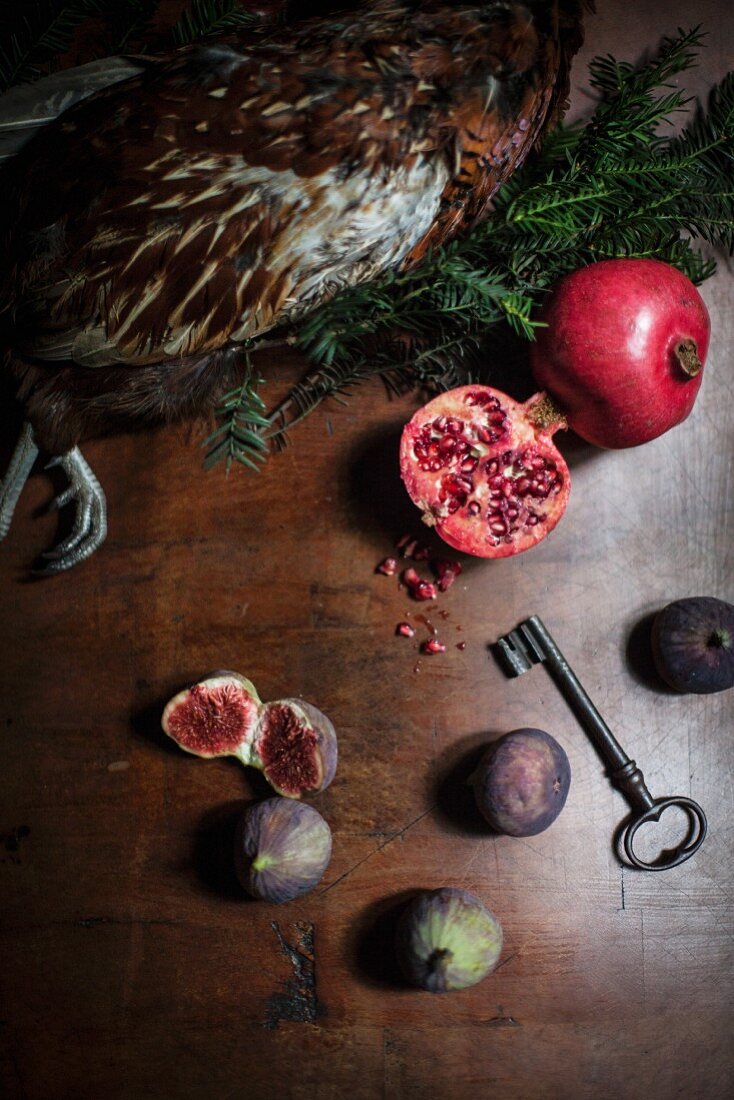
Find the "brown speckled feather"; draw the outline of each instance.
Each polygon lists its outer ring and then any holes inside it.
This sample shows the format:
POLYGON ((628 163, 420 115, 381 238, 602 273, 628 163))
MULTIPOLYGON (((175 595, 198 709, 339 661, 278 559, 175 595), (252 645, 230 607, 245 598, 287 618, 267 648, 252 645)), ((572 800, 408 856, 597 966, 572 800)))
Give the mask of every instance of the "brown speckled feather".
POLYGON ((580 4, 560 1, 486 4, 377 0, 368 10, 219 38, 153 62, 144 72, 71 108, 24 149, 13 166, 7 249, 13 266, 4 297, 14 320, 13 353, 29 413, 47 446, 65 444, 104 426, 105 409, 124 420, 178 414, 192 405, 191 393, 176 393, 176 378, 200 399, 223 373, 230 375, 236 344, 300 316, 340 290, 392 267, 408 265, 485 215, 492 195, 522 160, 567 92, 570 57, 580 43, 580 4))

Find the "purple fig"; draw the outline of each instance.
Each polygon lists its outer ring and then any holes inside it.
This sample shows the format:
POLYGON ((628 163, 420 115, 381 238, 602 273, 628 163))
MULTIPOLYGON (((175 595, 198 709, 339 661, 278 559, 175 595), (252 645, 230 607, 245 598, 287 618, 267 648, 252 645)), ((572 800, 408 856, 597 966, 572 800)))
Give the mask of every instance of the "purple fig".
POLYGON ((337 763, 337 737, 331 721, 314 706, 299 699, 287 699, 262 704, 253 683, 234 671, 217 673, 179 693, 166 704, 162 717, 162 729, 186 751, 205 758, 233 755, 245 765, 251 765, 261 770, 270 784, 279 794, 294 798, 323 791, 333 779, 337 763))
POLYGON ((652 647, 655 664, 661 678, 672 688, 683 693, 714 693, 734 687, 734 605, 713 597, 690 597, 671 602, 656 615, 652 628, 652 647))
POLYGON ((253 741, 250 762, 261 769, 270 785, 280 794, 291 797, 320 792, 330 784, 335 774, 337 762, 337 738, 331 721, 314 706, 300 699, 286 699, 265 704, 253 741))
POLYGON ((489 746, 471 780, 478 808, 491 827, 500 833, 515 836, 531 836, 544 831, 555 821, 563 808, 569 791, 571 774, 569 760, 561 745, 548 733, 534 728, 522 728, 505 734, 489 746))
POLYGON ((313 889, 321 879, 330 861, 332 845, 331 831, 326 821, 313 807, 287 798, 275 797, 247 807, 238 824, 235 841, 235 867, 240 884, 254 897, 276 903, 289 901, 313 889))
POLYGON ((476 896, 462 889, 444 887, 439 889, 423 891, 409 902, 399 919, 396 932, 396 947, 399 963, 408 981, 429 992, 440 993, 463 989, 478 983, 495 967, 502 949, 502 931, 499 922, 476 896))

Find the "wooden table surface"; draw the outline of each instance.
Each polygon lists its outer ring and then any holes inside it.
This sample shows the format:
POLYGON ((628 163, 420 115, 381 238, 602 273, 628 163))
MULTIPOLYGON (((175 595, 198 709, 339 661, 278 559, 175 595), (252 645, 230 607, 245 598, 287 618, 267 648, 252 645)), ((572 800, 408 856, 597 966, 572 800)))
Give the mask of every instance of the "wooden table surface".
MULTIPOLYGON (((702 292, 713 317, 713 343, 700 400, 689 422, 642 449, 606 454, 567 439, 574 488, 566 516, 551 538, 529 553, 500 563, 464 560, 464 572, 433 613, 449 649, 444 656, 418 658, 417 642, 394 636, 397 620, 421 609, 375 567, 404 532, 422 533, 396 475, 396 439, 417 398, 387 399, 377 383, 312 415, 258 476, 201 470, 201 425, 95 442, 84 450, 107 492, 111 528, 106 545, 89 562, 51 581, 28 581, 29 564, 54 539, 57 519, 39 514, 52 489, 40 467, 21 498, 11 533, 0 549, 0 720, 3 730, 0 1064, 5 1097, 26 1100, 280 1100, 438 1097, 442 1100, 689 1097, 710 1100, 731 1094, 732 728, 734 693, 699 697, 666 693, 651 673, 646 633, 651 613, 673 598, 699 593, 734 599, 732 484, 732 277, 724 261, 702 292), (237 668, 255 681, 264 699, 301 695, 327 712, 338 730, 341 761, 333 785, 312 801, 334 829, 334 858, 315 892, 280 908, 247 900, 235 884, 229 858, 233 819, 266 786, 232 760, 203 762, 179 751, 160 731, 161 707, 174 691, 219 667, 237 668), (612 833, 627 807, 543 669, 517 682, 504 679, 487 646, 531 612, 543 616, 630 753, 638 759, 654 794, 688 793, 706 807, 711 830, 698 856, 672 871, 651 875, 624 868, 612 852, 612 833), (473 989, 441 997, 404 988, 396 976, 390 941, 397 907, 415 889, 452 884, 475 891, 501 919, 506 941, 497 971, 473 989), (564 744, 574 771, 567 807, 549 831, 527 840, 489 835, 472 808, 464 782, 480 745, 523 724, 544 727, 564 744)), ((586 108, 585 63, 597 52, 635 58, 663 34, 699 20, 710 33, 709 48, 687 86, 700 93, 732 65, 732 21, 725 3, 651 3, 631 17, 626 0, 601 1, 574 73, 573 111, 586 108)), ((302 364, 271 354, 266 396, 277 394, 302 364)), ((17 418, 3 409, 3 457, 11 450, 17 418)))

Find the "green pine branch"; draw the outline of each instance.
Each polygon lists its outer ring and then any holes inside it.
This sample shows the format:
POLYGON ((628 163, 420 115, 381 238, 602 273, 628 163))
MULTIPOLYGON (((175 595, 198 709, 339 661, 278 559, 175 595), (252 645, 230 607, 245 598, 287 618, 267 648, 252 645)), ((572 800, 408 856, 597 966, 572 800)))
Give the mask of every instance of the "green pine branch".
POLYGON ((41 67, 57 58, 69 47, 74 33, 81 24, 91 16, 100 14, 106 6, 106 0, 23 0, 19 14, 14 14, 12 23, 6 19, 3 29, 4 45, 0 46, 0 92, 18 84, 36 79, 42 71, 41 67))
POLYGON ((270 448, 265 436, 271 425, 271 417, 267 415, 266 406, 258 392, 258 386, 262 384, 262 379, 256 378, 249 350, 244 351, 245 375, 241 385, 228 393, 222 398, 215 414, 220 424, 201 445, 208 449, 203 463, 207 469, 223 460, 228 473, 234 462, 257 470, 270 448))
POLYGON ((228 29, 253 25, 259 21, 259 17, 241 7, 240 0, 192 0, 190 6, 182 15, 172 29, 172 37, 176 46, 182 46, 196 41, 210 34, 228 29))

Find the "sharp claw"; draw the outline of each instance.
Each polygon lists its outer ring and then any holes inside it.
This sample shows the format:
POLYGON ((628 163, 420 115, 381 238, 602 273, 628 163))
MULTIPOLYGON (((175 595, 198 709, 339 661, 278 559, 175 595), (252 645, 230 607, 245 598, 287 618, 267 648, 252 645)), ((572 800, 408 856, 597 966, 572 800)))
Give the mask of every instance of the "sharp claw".
POLYGON ((68 488, 52 499, 48 506, 48 511, 56 510, 60 510, 74 498, 74 491, 72 488, 68 488))
POLYGON ((76 514, 73 528, 69 535, 56 546, 42 555, 44 561, 33 569, 35 576, 50 576, 69 569, 90 556, 102 543, 106 536, 106 504, 103 490, 77 447, 67 454, 52 460, 51 465, 61 465, 70 479, 70 486, 56 497, 51 506, 60 509, 73 500, 76 504, 76 514))

